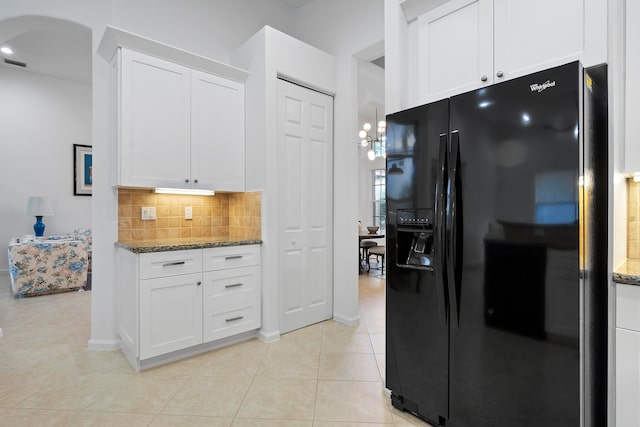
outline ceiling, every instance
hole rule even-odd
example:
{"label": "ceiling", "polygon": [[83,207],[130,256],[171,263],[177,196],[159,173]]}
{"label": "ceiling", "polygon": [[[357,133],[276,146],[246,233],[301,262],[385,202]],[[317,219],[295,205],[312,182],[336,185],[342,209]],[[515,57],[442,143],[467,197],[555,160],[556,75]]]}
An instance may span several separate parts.
{"label": "ceiling", "polygon": [[299,8],[313,2],[314,0],[279,0],[279,1],[295,8]]}
{"label": "ceiling", "polygon": [[3,21],[0,32],[0,46],[8,46],[14,51],[11,55],[0,53],[0,65],[8,67],[24,68],[6,64],[4,59],[26,63],[26,70],[39,74],[43,74],[87,84],[91,84],[91,31],[87,28],[77,24],[62,20],[32,16],[24,16]]}
{"label": "ceiling", "polygon": [[[91,84],[91,33],[89,29],[67,21],[57,19],[33,16],[25,16],[2,21],[0,28],[0,46],[10,46],[14,53],[9,55],[0,52],[0,66],[24,69],[15,65],[5,64],[5,59],[26,64],[26,70],[34,73],[43,74],[86,84]],[[278,0],[296,10],[316,0]]]}

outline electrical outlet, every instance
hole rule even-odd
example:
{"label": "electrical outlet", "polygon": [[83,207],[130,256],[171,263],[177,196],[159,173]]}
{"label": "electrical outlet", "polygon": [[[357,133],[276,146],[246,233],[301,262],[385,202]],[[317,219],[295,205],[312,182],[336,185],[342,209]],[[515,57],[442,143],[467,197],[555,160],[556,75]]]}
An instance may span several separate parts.
{"label": "electrical outlet", "polygon": [[193,211],[191,206],[188,206],[184,208],[184,218],[188,220],[193,218]]}
{"label": "electrical outlet", "polygon": [[155,220],[156,218],[156,207],[142,207],[141,210],[141,220]]}

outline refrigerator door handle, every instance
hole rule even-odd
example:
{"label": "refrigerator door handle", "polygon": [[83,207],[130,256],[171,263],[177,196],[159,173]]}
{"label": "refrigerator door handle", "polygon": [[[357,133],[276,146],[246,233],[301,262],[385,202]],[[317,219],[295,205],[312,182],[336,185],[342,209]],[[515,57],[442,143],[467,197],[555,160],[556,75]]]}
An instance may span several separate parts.
{"label": "refrigerator door handle", "polygon": [[439,138],[440,142],[439,147],[439,168],[436,180],[434,215],[434,247],[436,248],[435,265],[436,289],[438,304],[439,318],[447,325],[449,314],[447,308],[446,264],[445,263],[446,249],[444,245],[445,241],[445,218],[446,202],[445,186],[447,170],[447,164],[448,134],[442,133]]}
{"label": "refrigerator door handle", "polygon": [[453,130],[451,133],[451,145],[449,155],[447,173],[448,171],[447,194],[447,214],[445,219],[446,229],[446,257],[445,261],[446,265],[446,277],[451,323],[451,327],[458,328],[460,312],[459,301],[460,295],[457,284],[458,279],[456,274],[457,258],[457,242],[459,229],[457,230],[458,211],[457,198],[457,179],[459,160],[459,130]]}

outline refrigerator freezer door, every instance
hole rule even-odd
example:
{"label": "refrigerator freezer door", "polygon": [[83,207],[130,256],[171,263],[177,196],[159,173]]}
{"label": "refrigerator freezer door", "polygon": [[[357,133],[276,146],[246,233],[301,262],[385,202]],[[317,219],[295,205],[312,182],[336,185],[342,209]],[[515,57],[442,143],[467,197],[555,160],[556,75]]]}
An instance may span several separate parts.
{"label": "refrigerator freezer door", "polygon": [[510,426],[531,427],[545,425],[580,426],[579,279],[579,198],[578,193],[580,141],[580,65],[574,63],[451,98],[450,131],[458,133],[458,155],[448,161],[458,164],[456,176],[451,178],[450,206],[455,206],[454,214],[447,217],[457,234],[453,258],[456,263],[449,275],[458,312],[452,315],[451,344],[451,397],[449,426]]}
{"label": "refrigerator freezer door", "polygon": [[441,245],[443,172],[448,130],[448,100],[393,114],[387,117],[387,185],[386,189],[387,211],[386,380],[386,385],[392,392],[392,402],[397,408],[415,413],[436,425],[448,416],[448,342],[447,307],[444,289]]}

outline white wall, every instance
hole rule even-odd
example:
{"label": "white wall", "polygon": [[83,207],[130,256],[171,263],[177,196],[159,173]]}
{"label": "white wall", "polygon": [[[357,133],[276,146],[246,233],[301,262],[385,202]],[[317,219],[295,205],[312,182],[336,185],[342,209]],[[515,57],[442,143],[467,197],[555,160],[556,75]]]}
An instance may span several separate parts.
{"label": "white wall", "polygon": [[232,52],[266,25],[290,34],[294,31],[294,14],[292,9],[282,2],[271,0],[196,0],[168,1],[146,0],[112,0],[113,6],[112,25],[144,36],[162,43],[178,47],[206,57],[228,63]]}
{"label": "white wall", "polygon": [[334,262],[334,314],[339,313],[341,318],[348,322],[358,321],[358,275],[357,266],[353,261],[358,249],[357,233],[358,209],[358,153],[357,136],[359,129],[358,118],[357,81],[358,65],[357,54],[384,40],[384,0],[317,0],[299,9],[296,13],[296,29],[294,36],[307,43],[332,54],[336,57],[336,76],[337,84],[334,108]]}
{"label": "white wall", "polygon": [[[34,218],[25,214],[28,196],[41,195],[51,197],[55,216],[45,217],[45,235],[69,233],[78,228],[89,228],[91,224],[91,197],[73,195],[73,144],[91,145],[91,87],[88,85],[45,76],[0,64],[0,145],[2,154],[0,158],[0,180],[2,184],[0,192],[0,242],[6,243],[11,238],[33,233]],[[7,257],[0,257],[0,270],[7,270]]]}
{"label": "white wall", "polygon": [[[263,279],[262,324],[259,337],[265,341],[273,341],[279,338],[279,290],[278,204],[279,190],[282,186],[278,181],[278,171],[279,159],[277,153],[277,77],[281,75],[307,86],[332,94],[336,93],[335,64],[333,57],[294,38],[266,26],[232,55],[232,63],[250,72],[246,85],[247,122],[252,124],[246,128],[246,137],[247,191],[262,191],[262,257]],[[340,311],[341,301],[335,301],[340,298],[334,290],[334,318],[345,319],[345,313]],[[352,321],[353,313],[347,313]]]}
{"label": "white wall", "polygon": [[109,132],[109,66],[95,51],[108,24],[190,51],[219,60],[225,61],[233,50],[244,40],[248,39],[262,26],[268,24],[285,31],[291,31],[293,24],[291,9],[274,0],[217,0],[213,2],[205,0],[187,0],[176,2],[109,0],[98,2],[88,2],[81,0],[59,0],[52,2],[37,0],[4,0],[0,9],[0,30],[5,19],[27,15],[39,15],[75,22],[91,29],[93,46],[92,69],[92,125],[91,140],[93,144],[94,164],[94,184],[92,202],[93,255],[92,309],[90,349],[99,350],[117,349],[113,287],[115,263],[113,242],[117,239],[117,199],[115,191],[108,186],[109,155],[108,144]]}
{"label": "white wall", "polygon": [[[366,121],[373,126],[370,134],[374,134],[378,121],[385,120],[384,91],[384,70],[372,64],[360,62],[358,68],[358,104],[359,108],[358,121],[358,132],[361,128]],[[368,159],[367,154],[369,147],[358,147],[358,219],[362,224],[363,228],[373,224],[372,183],[372,170],[386,168],[386,162],[384,158],[380,157],[372,161]],[[360,139],[354,134],[354,144]],[[376,107],[378,112],[376,121],[375,111]]]}

